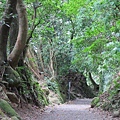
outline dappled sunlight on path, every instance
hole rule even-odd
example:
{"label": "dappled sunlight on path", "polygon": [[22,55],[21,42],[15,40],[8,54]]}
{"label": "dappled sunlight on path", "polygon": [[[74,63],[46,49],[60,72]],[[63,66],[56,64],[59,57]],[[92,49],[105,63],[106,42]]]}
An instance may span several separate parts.
{"label": "dappled sunlight on path", "polygon": [[[84,110],[90,108],[90,105],[63,105],[62,107],[58,107],[58,110],[67,110],[65,111],[69,110],[74,111],[80,110]],[[73,108],[74,108],[74,109],[73,110]]]}

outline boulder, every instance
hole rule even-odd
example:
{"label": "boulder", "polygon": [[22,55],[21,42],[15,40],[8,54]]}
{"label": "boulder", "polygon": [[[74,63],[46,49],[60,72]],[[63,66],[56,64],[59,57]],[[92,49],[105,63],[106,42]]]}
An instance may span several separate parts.
{"label": "boulder", "polygon": [[14,103],[18,104],[19,102],[19,100],[15,93],[7,92],[6,93],[6,94],[11,102]]}
{"label": "boulder", "polygon": [[5,116],[5,112],[4,114],[3,112],[0,108],[0,120],[20,120],[18,118],[16,119],[9,118],[6,114]]}
{"label": "boulder", "polygon": [[10,87],[15,87],[19,86],[21,79],[19,73],[12,68],[13,67],[8,66],[6,69],[4,76],[5,76],[5,81],[8,82]]}
{"label": "boulder", "polygon": [[42,88],[42,89],[47,96],[50,94],[49,89],[45,88]]}
{"label": "boulder", "polygon": [[4,117],[5,117],[5,115],[0,108],[0,120]]}
{"label": "boulder", "polygon": [[114,110],[113,113],[113,117],[119,117],[120,115],[120,110]]}
{"label": "boulder", "polygon": [[18,114],[11,106],[8,102],[2,99],[0,99],[0,106],[1,110],[9,116],[11,117],[15,116],[20,120],[21,120],[19,115]]}
{"label": "boulder", "polygon": [[59,104],[57,105],[61,104],[61,102],[58,95],[54,93],[54,92],[50,90],[49,96],[48,97],[50,104],[54,105]]}
{"label": "boulder", "polygon": [[9,99],[5,92],[6,91],[4,91],[2,86],[0,86],[0,98],[5,99],[3,100],[9,101]]}

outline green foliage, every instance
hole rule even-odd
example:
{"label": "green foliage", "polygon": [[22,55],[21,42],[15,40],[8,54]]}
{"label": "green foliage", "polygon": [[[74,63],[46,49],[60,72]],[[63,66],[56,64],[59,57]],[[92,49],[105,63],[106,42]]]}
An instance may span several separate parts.
{"label": "green foliage", "polygon": [[104,102],[101,106],[101,107],[103,110],[107,110],[108,111],[112,106],[111,107],[111,103],[107,102]]}
{"label": "green foliage", "polygon": [[91,105],[92,109],[94,107],[98,107],[100,104],[99,105],[100,99],[99,97],[95,97],[95,99],[94,97],[91,103]]}
{"label": "green foliage", "polygon": [[[101,80],[99,81],[103,81],[102,83],[100,82],[100,84],[104,84],[105,82],[104,76],[105,77],[107,73],[111,74],[114,72],[119,68],[120,61],[119,56],[120,52],[119,51],[119,34],[118,29],[120,25],[119,24],[119,18],[118,7],[120,3],[118,1],[114,1],[114,3],[112,0],[102,1],[104,0],[96,1],[93,0],[88,2],[87,6],[82,6],[80,9],[80,10],[79,14],[77,14],[75,27],[77,36],[73,39],[72,44],[73,42],[75,49],[76,47],[76,53],[74,58],[72,62],[80,71],[84,71],[84,70],[93,72],[97,75],[98,75]],[[111,80],[110,78],[109,82]]]}
{"label": "green foliage", "polygon": [[[120,62],[120,20],[120,11],[119,13],[120,8],[120,4],[119,0],[71,0],[67,1],[53,0],[41,0],[37,1],[33,0],[25,0],[25,2],[27,9],[29,29],[28,36],[31,35],[30,42],[30,46],[34,49],[39,65],[39,69],[45,73],[51,78],[52,77],[51,60],[53,64],[53,68],[55,72],[56,78],[59,78],[64,75],[71,69],[77,70],[83,72],[91,72],[100,79],[98,81],[102,89],[104,89],[104,84],[109,83],[112,78],[107,79],[108,73],[111,77],[119,68]],[[60,89],[59,84],[54,81],[47,80],[49,88],[59,94]],[[28,79],[28,83],[30,83],[30,87],[34,85],[37,86],[37,90],[40,94],[44,94],[43,92],[37,83],[32,82],[30,77],[31,73],[26,73],[29,75]],[[22,82],[24,90],[24,93],[26,96],[30,94],[24,81]],[[2,14],[5,3],[5,0],[0,3],[0,15]],[[44,104],[48,104],[46,98],[41,98],[44,96],[39,96],[41,100],[46,101]],[[37,59],[31,58],[30,60],[33,62]],[[41,68],[43,62],[44,70]],[[39,56],[41,55],[42,61]],[[21,70],[24,68],[18,68]]]}
{"label": "green foliage", "polygon": [[120,77],[114,80],[113,81],[114,85],[113,83],[113,89],[111,90],[109,90],[110,95],[109,98],[110,100],[114,98],[113,97],[117,95],[120,91],[120,82],[119,84]]}
{"label": "green foliage", "polygon": [[49,89],[56,93],[59,97],[59,99],[61,102],[62,104],[64,102],[63,97],[61,91],[60,93],[61,89],[60,84],[55,80],[51,80],[47,79],[47,84]]}
{"label": "green foliage", "polygon": [[5,5],[5,0],[1,0],[3,1],[0,1],[0,19],[1,21],[2,17],[4,11]]}
{"label": "green foliage", "polygon": [[86,0],[69,0],[69,2],[65,2],[63,6],[62,5],[63,9],[67,15],[68,16],[73,16],[77,15],[80,8],[81,7],[85,5]]}
{"label": "green foliage", "polygon": [[35,82],[34,80],[33,85],[35,89],[35,93],[36,92],[38,96],[38,100],[42,103],[41,104],[45,106],[49,104],[49,101],[48,101],[46,93],[45,94],[44,89],[43,91],[40,85],[37,81]]}
{"label": "green foliage", "polygon": [[[32,74],[31,71],[28,70],[27,66],[23,66],[25,67],[18,67],[17,70],[18,71],[20,75],[23,79],[21,79],[21,84],[23,89],[23,93],[20,94],[25,94],[23,95],[27,98],[25,99],[30,99],[30,101],[31,103],[33,99],[34,102],[35,99],[39,101],[41,105],[43,105],[44,106],[49,104],[47,97],[45,93],[42,89],[40,85],[37,81],[32,78]],[[23,72],[24,71],[24,75],[23,73],[22,75]],[[24,70],[26,70],[25,72]],[[32,97],[34,98],[31,98]]]}

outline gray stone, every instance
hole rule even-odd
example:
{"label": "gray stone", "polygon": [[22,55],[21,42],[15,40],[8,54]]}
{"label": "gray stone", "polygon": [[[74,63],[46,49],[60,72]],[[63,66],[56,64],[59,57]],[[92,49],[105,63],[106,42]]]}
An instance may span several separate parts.
{"label": "gray stone", "polygon": [[120,110],[114,110],[113,113],[113,117],[119,117],[120,115]]}
{"label": "gray stone", "polygon": [[18,98],[15,94],[16,93],[7,92],[6,94],[11,102],[18,104],[19,103],[19,99]]}

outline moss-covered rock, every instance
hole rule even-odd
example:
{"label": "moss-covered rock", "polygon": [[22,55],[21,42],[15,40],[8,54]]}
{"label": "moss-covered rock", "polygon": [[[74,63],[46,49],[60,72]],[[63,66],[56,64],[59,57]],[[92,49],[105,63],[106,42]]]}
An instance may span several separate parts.
{"label": "moss-covered rock", "polygon": [[42,89],[44,93],[48,96],[50,94],[49,89],[46,88],[47,89],[43,88],[45,89]]}
{"label": "moss-covered rock", "polygon": [[14,117],[11,117],[11,120],[19,120],[16,116],[12,116]]}
{"label": "moss-covered rock", "polygon": [[20,119],[20,115],[19,117],[18,113],[16,113],[14,109],[11,107],[9,103],[2,99],[0,99],[0,106],[1,110],[7,114],[7,115],[11,117],[14,116],[15,116],[19,119]]}
{"label": "moss-covered rock", "polygon": [[14,87],[18,86],[20,83],[21,79],[19,73],[12,68],[13,67],[8,66],[6,69],[4,77],[5,77],[5,82],[6,80],[9,84],[9,86]]}
{"label": "moss-covered rock", "polygon": [[100,98],[98,97],[94,97],[91,103],[91,108],[96,107],[94,106],[98,107],[100,105],[99,101],[100,103]]}
{"label": "moss-covered rock", "polygon": [[120,115],[120,110],[114,110],[113,113],[113,117],[119,117]]}
{"label": "moss-covered rock", "polygon": [[19,100],[15,93],[10,92],[6,92],[6,94],[11,102],[18,104],[19,102]]}
{"label": "moss-covered rock", "polygon": [[0,119],[2,120],[11,120],[9,118],[5,117],[5,118]]}
{"label": "moss-covered rock", "polygon": [[6,94],[3,87],[1,85],[0,88],[0,98],[5,100],[8,101],[9,101],[9,99]]}
{"label": "moss-covered rock", "polygon": [[0,120],[11,120],[8,116],[7,118],[7,114],[6,116],[0,108]]}
{"label": "moss-covered rock", "polygon": [[56,94],[52,91],[50,89],[50,93],[48,97],[49,99],[50,104],[54,105],[57,104],[61,104],[61,100],[60,102],[58,94]]}
{"label": "moss-covered rock", "polygon": [[5,116],[1,109],[0,110],[0,117],[4,117]]}

